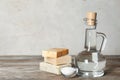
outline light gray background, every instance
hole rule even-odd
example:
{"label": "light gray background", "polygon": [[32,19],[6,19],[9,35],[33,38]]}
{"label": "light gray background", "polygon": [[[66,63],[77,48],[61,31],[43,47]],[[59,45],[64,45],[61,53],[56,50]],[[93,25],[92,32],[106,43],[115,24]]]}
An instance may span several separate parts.
{"label": "light gray background", "polygon": [[120,55],[120,0],[0,0],[0,55],[41,55],[41,51],[45,49],[56,47],[64,47],[69,49],[70,50],[70,54],[74,54],[77,55],[77,53],[83,50],[84,50],[84,37],[85,27],[83,19],[88,11],[96,11],[98,14],[98,24],[97,31],[103,32],[107,35],[108,41],[105,49],[102,54],[107,55]]}

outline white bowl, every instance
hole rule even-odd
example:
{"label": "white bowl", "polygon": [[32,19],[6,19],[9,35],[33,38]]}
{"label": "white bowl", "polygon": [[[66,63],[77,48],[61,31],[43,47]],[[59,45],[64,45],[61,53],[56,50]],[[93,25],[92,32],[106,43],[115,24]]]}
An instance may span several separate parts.
{"label": "white bowl", "polygon": [[76,76],[77,72],[78,72],[76,68],[70,67],[63,67],[65,68],[61,68],[61,72],[63,76],[64,75],[66,77],[72,77]]}

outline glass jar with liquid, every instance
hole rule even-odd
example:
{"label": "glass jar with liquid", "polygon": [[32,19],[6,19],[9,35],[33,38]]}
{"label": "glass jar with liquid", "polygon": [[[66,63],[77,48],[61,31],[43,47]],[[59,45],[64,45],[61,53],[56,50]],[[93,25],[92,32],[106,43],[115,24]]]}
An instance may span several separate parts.
{"label": "glass jar with liquid", "polygon": [[[96,13],[94,12],[90,12],[86,14],[88,15],[87,16],[86,20],[88,27],[87,29],[86,27],[85,38],[85,50],[81,52],[77,55],[76,60],[77,66],[79,70],[78,74],[83,77],[99,77],[104,75],[104,70],[106,65],[106,61],[105,57],[101,54],[101,52],[104,48],[106,44],[106,36],[105,34],[100,32],[96,32]],[[99,50],[96,49],[97,47],[96,48],[97,44],[97,39],[98,37],[102,37],[102,40],[101,45]]]}

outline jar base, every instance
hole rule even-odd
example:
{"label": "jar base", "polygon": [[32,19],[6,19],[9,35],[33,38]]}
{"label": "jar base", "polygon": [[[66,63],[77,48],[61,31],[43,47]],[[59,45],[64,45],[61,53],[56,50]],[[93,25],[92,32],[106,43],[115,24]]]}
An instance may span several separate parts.
{"label": "jar base", "polygon": [[81,72],[77,75],[84,77],[100,77],[104,75],[104,71],[88,71],[90,72],[86,71],[79,71]]}

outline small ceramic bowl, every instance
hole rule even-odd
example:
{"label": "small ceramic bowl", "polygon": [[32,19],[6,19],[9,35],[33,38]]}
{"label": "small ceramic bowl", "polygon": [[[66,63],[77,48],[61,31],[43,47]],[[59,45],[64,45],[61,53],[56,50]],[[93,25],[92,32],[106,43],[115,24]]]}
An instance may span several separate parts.
{"label": "small ceramic bowl", "polygon": [[61,74],[66,77],[75,77],[78,72],[78,69],[77,68],[69,67],[63,67],[65,68],[61,68]]}

